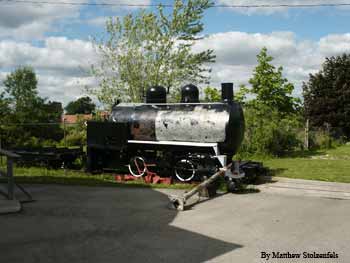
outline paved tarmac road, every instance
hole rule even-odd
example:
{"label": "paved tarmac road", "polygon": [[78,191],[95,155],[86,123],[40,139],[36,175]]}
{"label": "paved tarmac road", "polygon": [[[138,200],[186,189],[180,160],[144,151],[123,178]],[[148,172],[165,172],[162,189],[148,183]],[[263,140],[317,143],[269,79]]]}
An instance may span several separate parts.
{"label": "paved tarmac road", "polygon": [[[350,200],[343,200],[262,193],[238,195],[226,194],[212,200],[198,204],[188,211],[178,212],[167,209],[167,194],[180,191],[143,189],[139,188],[117,188],[38,185],[28,187],[37,202],[24,205],[23,213],[0,216],[0,262],[12,263],[17,262],[33,263],[68,262],[76,263],[83,262],[177,262],[235,262],[240,263],[259,262],[306,262],[333,263],[350,262]],[[304,251],[321,253],[334,252],[338,254],[338,259],[299,260],[285,259],[260,259],[261,252],[303,253]]]}

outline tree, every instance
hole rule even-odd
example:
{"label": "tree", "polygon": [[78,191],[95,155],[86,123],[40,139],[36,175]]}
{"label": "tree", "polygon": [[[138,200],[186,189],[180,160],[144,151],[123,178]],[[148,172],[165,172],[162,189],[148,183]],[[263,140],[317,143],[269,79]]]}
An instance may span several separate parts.
{"label": "tree", "polygon": [[322,66],[322,68],[317,74],[310,74],[309,81],[303,84],[303,92],[306,117],[310,120],[311,125],[318,127],[321,127],[326,124],[334,127],[341,128],[344,134],[349,138],[350,136],[350,54],[343,54],[343,55],[327,58]]}
{"label": "tree", "polygon": [[11,109],[11,114],[8,116],[11,118],[10,122],[32,122],[36,115],[38,110],[39,110],[38,105],[43,103],[37,92],[37,84],[38,82],[34,70],[30,67],[19,67],[13,72],[8,75],[7,76],[3,83],[5,87],[5,91],[3,96],[7,99]]}
{"label": "tree", "polygon": [[221,95],[219,91],[215,88],[210,87],[206,87],[204,90],[204,94],[205,96],[204,101],[207,102],[217,102],[221,101]]}
{"label": "tree", "polygon": [[282,76],[283,68],[278,66],[277,70],[274,65],[271,64],[273,57],[267,54],[267,50],[265,46],[257,56],[258,64],[254,70],[253,76],[249,81],[251,88],[241,87],[241,91],[245,91],[245,94],[249,94],[256,97],[250,101],[250,104],[255,104],[256,107],[263,109],[263,108],[275,110],[283,115],[295,112],[298,107],[300,100],[293,97],[292,92],[294,88],[293,84],[289,83],[287,79]]}
{"label": "tree", "polygon": [[90,114],[95,111],[96,106],[92,101],[90,97],[82,97],[74,101],[69,102],[67,106],[65,108],[66,113],[69,114]]}
{"label": "tree", "polygon": [[206,63],[213,62],[215,57],[212,50],[206,50],[194,54],[192,47],[203,29],[203,25],[201,21],[204,11],[212,5],[211,0],[175,0],[173,11],[169,14],[165,13],[160,4],[156,13],[143,10],[135,15],[130,14],[121,19],[117,17],[109,19],[106,25],[108,40],[97,43],[97,49],[101,63],[92,67],[92,73],[101,81],[97,88],[88,87],[87,90],[105,104],[111,105],[117,100],[139,102],[143,100],[143,93],[149,86],[160,85],[167,87],[173,93],[179,92],[173,87],[178,87],[186,82],[190,82],[195,84],[207,82],[209,69]]}
{"label": "tree", "polygon": [[[46,103],[46,99],[39,96],[37,89],[37,80],[35,72],[31,67],[20,67],[8,75],[3,82],[5,87],[4,91],[1,95],[1,103],[8,113],[1,119],[2,125],[2,133],[5,139],[5,145],[18,146],[37,144],[39,141],[48,140],[60,140],[63,135],[59,126],[60,116],[62,113],[62,104],[55,102],[50,102]],[[44,126],[43,123],[51,123]]]}
{"label": "tree", "polygon": [[263,48],[257,56],[258,64],[255,68],[252,77],[249,81],[251,88],[241,85],[236,97],[238,101],[244,104],[244,109],[246,125],[245,139],[240,150],[241,157],[245,157],[245,155],[282,155],[285,151],[290,151],[299,146],[300,142],[297,137],[295,130],[300,124],[299,115],[298,113],[300,100],[295,98],[291,95],[294,88],[293,84],[289,83],[287,79],[282,77],[283,67],[276,68],[271,63],[273,58],[267,54],[267,49]]}

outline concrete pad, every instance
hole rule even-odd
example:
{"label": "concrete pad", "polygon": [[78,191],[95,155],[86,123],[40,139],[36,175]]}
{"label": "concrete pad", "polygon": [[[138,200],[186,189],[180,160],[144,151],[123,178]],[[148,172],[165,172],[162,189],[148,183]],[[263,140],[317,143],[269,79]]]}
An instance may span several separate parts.
{"label": "concrete pad", "polygon": [[17,200],[0,200],[0,214],[15,213],[20,211],[21,209],[21,205],[19,201]]}
{"label": "concrete pad", "polygon": [[266,183],[254,187],[264,192],[271,193],[276,193],[289,195],[306,196],[329,198],[343,199],[350,200],[350,184],[344,183],[340,183],[319,181],[298,179],[285,178],[281,177],[266,177],[265,179]]}
{"label": "concrete pad", "polygon": [[[0,215],[0,262],[52,263],[69,262],[79,263],[142,262],[164,262],[177,263],[208,262],[287,263],[291,262],[316,263],[350,263],[350,204],[348,200],[329,199],[299,196],[288,196],[274,193],[226,194],[204,202],[200,202],[189,210],[182,212],[167,209],[168,195],[184,193],[182,190],[96,187],[41,185],[25,186],[36,198],[37,202],[25,204],[22,214]],[[319,253],[336,252],[340,257],[336,260],[300,260],[296,261],[285,259],[266,260],[261,258],[261,252],[270,253],[274,251],[299,253],[315,251]]]}

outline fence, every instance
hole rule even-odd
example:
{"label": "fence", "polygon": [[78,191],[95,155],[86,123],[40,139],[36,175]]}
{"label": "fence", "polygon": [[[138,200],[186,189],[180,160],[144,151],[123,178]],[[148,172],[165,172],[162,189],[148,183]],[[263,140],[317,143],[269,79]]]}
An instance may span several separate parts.
{"label": "fence", "polygon": [[[86,121],[84,120],[76,123],[57,122],[53,123],[4,123],[0,124],[0,148],[10,149],[16,147],[40,147],[44,146],[77,147],[86,146]],[[329,148],[336,141],[341,143],[345,141],[343,129],[339,127],[332,127],[326,124],[321,127],[312,127],[307,120],[304,125],[305,126],[291,127],[292,131],[296,136],[303,149],[309,149],[318,146]]]}
{"label": "fence", "polygon": [[336,144],[341,144],[346,142],[347,137],[342,127],[333,127],[326,123],[321,127],[311,127],[308,119],[303,130],[304,136],[304,140],[303,138],[304,145],[303,145],[305,149],[309,149],[315,146],[326,148],[330,148]]}
{"label": "fence", "polygon": [[24,146],[34,147],[37,146],[65,146],[63,147],[80,146],[85,145],[86,137],[86,122],[81,122],[75,123],[58,122],[54,123],[4,123],[0,124],[0,148],[10,148]]}

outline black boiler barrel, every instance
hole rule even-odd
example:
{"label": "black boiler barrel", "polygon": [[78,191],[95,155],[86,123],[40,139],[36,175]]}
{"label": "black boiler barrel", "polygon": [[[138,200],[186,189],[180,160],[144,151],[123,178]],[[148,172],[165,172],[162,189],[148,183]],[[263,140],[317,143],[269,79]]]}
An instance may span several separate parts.
{"label": "black boiler barrel", "polygon": [[127,123],[130,128],[129,140],[152,141],[166,141],[170,142],[174,141],[189,142],[212,143],[218,143],[221,153],[233,155],[238,149],[243,139],[244,129],[244,120],[242,108],[238,103],[233,102],[231,103],[204,103],[182,104],[120,104],[114,107],[110,117],[110,121],[121,123]]}

